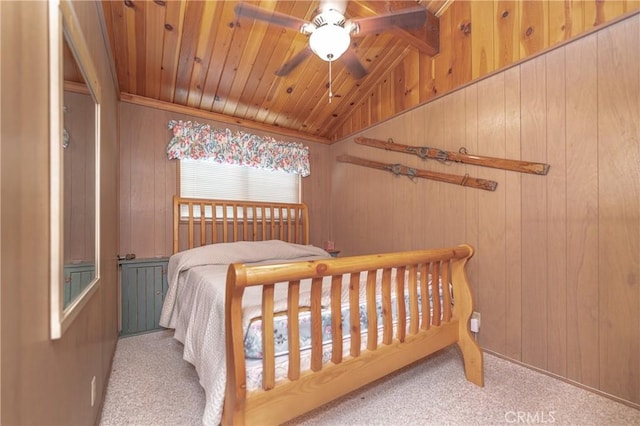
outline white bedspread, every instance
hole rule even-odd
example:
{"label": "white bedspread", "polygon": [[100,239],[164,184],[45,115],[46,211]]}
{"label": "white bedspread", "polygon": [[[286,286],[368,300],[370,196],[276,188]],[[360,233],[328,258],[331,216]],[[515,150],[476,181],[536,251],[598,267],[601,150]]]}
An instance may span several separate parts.
{"label": "white bedspread", "polygon": [[[160,326],[175,329],[174,337],[185,345],[183,358],[194,365],[206,394],[206,404],[202,422],[207,425],[218,425],[221,419],[226,381],[225,340],[225,281],[229,263],[266,263],[329,258],[329,254],[320,248],[308,245],[293,244],[275,240],[258,242],[239,242],[209,245],[177,253],[170,258],[168,268],[168,288],[160,319]],[[258,287],[246,289],[243,305],[250,307],[260,303],[261,291]]]}

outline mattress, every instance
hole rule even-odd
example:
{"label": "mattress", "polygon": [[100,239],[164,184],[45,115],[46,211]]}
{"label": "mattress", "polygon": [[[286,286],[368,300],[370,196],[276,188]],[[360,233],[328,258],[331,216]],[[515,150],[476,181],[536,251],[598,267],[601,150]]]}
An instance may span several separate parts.
{"label": "mattress", "polygon": [[[244,343],[245,356],[249,359],[262,359],[262,321],[260,317],[252,318],[245,334]],[[288,354],[288,329],[289,319],[285,312],[279,312],[274,317],[274,344],[276,357]],[[298,316],[300,339],[299,346],[301,351],[311,348],[311,313],[309,309],[303,307]],[[333,340],[332,333],[332,312],[328,305],[323,304],[320,315],[322,326],[322,344],[330,346]],[[340,308],[343,341],[348,342],[351,333],[350,314],[350,306],[347,298],[343,293],[342,304]],[[362,336],[368,333],[368,322],[366,298],[360,296],[359,307],[360,328]],[[382,329],[382,299],[379,295],[376,299],[377,323],[380,330]],[[397,305],[396,294],[392,291],[392,324],[395,330],[397,323]],[[422,308],[420,288],[418,285],[418,302],[419,314]],[[405,289],[405,306],[409,306],[409,297]],[[429,294],[433,291],[429,282]],[[409,310],[407,307],[407,317],[410,318]],[[380,294],[379,287],[376,294]],[[431,296],[429,296],[431,305],[432,305]],[[392,280],[396,279],[392,275]],[[442,304],[442,296],[440,298]]]}

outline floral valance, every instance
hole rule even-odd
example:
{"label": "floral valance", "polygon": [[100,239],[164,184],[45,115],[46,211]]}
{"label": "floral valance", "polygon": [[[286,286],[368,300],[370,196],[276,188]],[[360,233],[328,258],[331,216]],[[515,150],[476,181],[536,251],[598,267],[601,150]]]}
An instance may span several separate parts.
{"label": "floral valance", "polygon": [[228,129],[217,129],[205,124],[200,124],[196,122],[177,120],[171,120],[168,124],[174,135],[167,147],[167,154],[169,159],[209,159],[222,163],[261,168],[272,170],[280,170],[305,176],[310,174],[308,147],[298,143],[277,141],[273,138],[259,136],[240,131],[232,131]]}

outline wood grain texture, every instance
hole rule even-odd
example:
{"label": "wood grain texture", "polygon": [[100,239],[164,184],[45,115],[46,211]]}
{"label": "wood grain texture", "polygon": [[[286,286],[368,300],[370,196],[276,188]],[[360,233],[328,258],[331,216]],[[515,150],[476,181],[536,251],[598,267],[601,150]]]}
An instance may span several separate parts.
{"label": "wood grain texture", "polygon": [[[640,372],[638,353],[638,261],[640,180],[637,169],[640,78],[637,49],[640,14],[627,19],[459,90],[464,100],[461,104],[456,91],[355,135],[379,139],[412,137],[412,125],[424,132],[427,143],[440,141],[446,147],[462,129],[467,150],[482,154],[549,163],[551,167],[546,177],[508,172],[494,178],[500,183],[495,194],[466,189],[465,198],[452,207],[447,200],[457,200],[457,188],[436,183],[416,185],[396,180],[391,176],[348,172],[342,164],[333,165],[332,194],[349,195],[336,198],[332,206],[333,239],[346,250],[344,254],[367,253],[386,244],[413,246],[449,238],[447,228],[450,218],[464,211],[464,237],[478,249],[467,270],[479,312],[483,318],[479,339],[482,346],[639,406],[637,376]],[[399,153],[366,149],[348,137],[329,147],[329,151],[400,162]],[[487,173],[487,169],[466,165],[469,174]],[[574,6],[571,12],[575,24],[580,14]],[[408,229],[415,230],[410,239],[402,240]],[[425,167],[455,167],[429,163]],[[438,223],[444,233],[429,224]],[[393,193],[393,203],[385,201]]]}
{"label": "wood grain texture", "polygon": [[[420,54],[420,104],[436,96],[442,95],[487,74],[494,72],[592,30],[596,26],[602,25],[618,18],[622,15],[636,11],[640,6],[638,1],[610,0],[604,2],[595,0],[565,1],[492,0],[479,2],[469,1],[454,1],[440,18],[441,28],[441,53],[433,58]],[[363,130],[365,127],[341,126],[330,139],[338,140]],[[382,83],[377,86],[367,88],[369,94],[376,93]],[[375,104],[361,108],[378,108]],[[387,116],[403,112],[398,110]],[[427,72],[430,64],[433,72]],[[405,106],[410,108],[418,104]],[[376,125],[375,119],[370,125]]]}
{"label": "wood grain texture", "polygon": [[[334,97],[331,103],[322,101],[328,99],[328,64],[314,55],[308,57],[287,76],[277,76],[274,72],[308,46],[308,36],[292,29],[234,15],[235,1],[116,2],[104,0],[102,4],[121,92],[221,114],[233,121],[284,129],[308,137],[321,138],[332,142],[400,113],[479,78],[637,9],[640,3],[636,0],[582,0],[578,1],[528,0],[456,1],[443,5],[442,0],[421,2],[430,13],[427,24],[420,29],[408,30],[390,29],[373,34],[351,36],[351,48],[369,73],[356,81],[339,59],[333,63]],[[363,18],[415,6],[412,1],[394,2],[350,0],[345,13],[347,18]],[[255,3],[262,8],[308,21],[315,18],[320,1],[265,1]],[[379,104],[365,101],[387,84],[382,77],[392,83],[389,110],[378,116],[375,111]],[[437,32],[439,36],[437,53],[425,45],[435,44],[432,35]],[[436,23],[440,31],[430,30]]]}
{"label": "wood grain texture", "polygon": [[[422,137],[425,143],[449,145],[462,133],[467,150],[480,154],[498,153],[504,157],[547,162],[552,165],[548,177],[506,173],[498,178],[497,196],[480,200],[480,191],[464,189],[464,225],[464,237],[479,250],[469,263],[467,271],[477,306],[483,317],[480,342],[504,349],[502,355],[559,373],[567,378],[640,405],[635,384],[626,379],[640,373],[640,363],[631,340],[637,339],[637,286],[632,285],[638,262],[625,251],[633,248],[638,225],[637,162],[637,78],[638,15],[615,25],[603,38],[597,32],[537,58],[535,63],[525,62],[504,72],[497,96],[494,76],[460,90],[465,101],[457,100],[458,91],[393,118],[388,72],[371,96],[369,117],[391,118],[361,134],[380,139]],[[458,233],[450,216],[457,216],[448,200],[457,200],[459,187],[443,188],[443,184],[411,181],[334,162],[335,156],[344,153],[391,162],[406,162],[402,154],[382,151],[378,153],[357,145],[348,137],[331,146],[310,143],[313,166],[310,181],[303,181],[304,199],[310,204],[312,242],[320,246],[324,240],[334,240],[342,255],[367,253],[405,247],[429,247]],[[165,126],[168,119],[188,116],[154,110],[153,125],[141,138],[157,138],[156,144],[165,146],[168,135]],[[573,32],[581,22],[590,22],[588,3],[573,2],[571,11]],[[128,131],[122,131],[121,181],[127,180],[127,154],[132,141]],[[126,187],[122,187],[123,217],[137,214],[128,204]],[[121,222],[121,242],[128,240],[127,222]],[[475,175],[482,169],[467,164],[462,170]],[[450,171],[453,167],[430,162],[426,166]],[[566,319],[559,310],[562,297],[566,297]],[[137,105],[125,117],[135,122]],[[553,346],[566,338],[566,348]],[[355,122],[344,126],[357,132]],[[420,60],[421,71],[428,62]],[[504,260],[500,266],[493,256]]]}
{"label": "wood grain texture", "polygon": [[483,76],[487,74],[494,69],[494,38],[495,40],[493,17],[493,2],[471,2],[471,64],[472,68],[471,75],[473,79]]}
{"label": "wood grain texture", "polygon": [[[263,266],[232,265],[227,276],[226,321],[227,385],[222,424],[279,424],[384,376],[441,348],[457,343],[462,352],[467,379],[479,386],[484,384],[482,353],[478,345],[470,336],[468,322],[473,306],[465,271],[467,260],[474,250],[466,244],[457,247],[390,253]],[[289,286],[296,285],[302,280],[311,280],[311,366],[297,380],[276,382],[263,380],[262,389],[247,392],[245,381],[245,355],[242,346],[244,335],[241,325],[242,294],[245,287],[262,285],[271,293],[272,283],[279,282]],[[332,362],[322,363],[322,349],[320,306],[322,279],[331,277],[331,302],[333,311],[346,301],[340,301],[343,278],[366,272],[368,330],[367,349],[356,355],[343,359],[340,352],[336,354],[336,346],[341,348],[343,339],[334,339],[332,345]],[[432,297],[434,305],[432,327],[414,330],[407,333],[408,326],[404,302],[399,302],[397,318],[403,322],[394,338],[391,314],[393,285],[400,294],[404,292],[405,271],[413,266],[430,269],[432,276],[432,283],[451,283],[456,299],[452,315],[450,300],[447,296],[442,297],[449,307],[442,307],[443,317],[440,316],[440,297]],[[263,361],[264,366],[273,366],[273,354],[267,354],[274,343],[273,331],[263,332],[263,353],[271,358]],[[273,308],[270,296],[263,298],[263,312],[268,309],[270,313],[262,316],[271,321]],[[382,305],[382,324],[377,323],[377,302]],[[409,303],[415,306],[418,302],[415,290]],[[382,338],[377,340],[378,325],[382,325]],[[376,291],[376,274],[381,281],[380,290]],[[436,285],[438,292],[450,291],[446,289]],[[400,278],[392,280],[393,269]]]}
{"label": "wood grain texture", "polygon": [[595,388],[599,387],[599,357],[593,356],[599,350],[598,311],[598,140],[597,120],[599,109],[597,95],[598,80],[597,68],[592,66],[597,56],[597,36],[593,35],[565,47],[566,62],[566,133],[567,219],[567,283],[567,318],[571,319],[567,325],[567,358],[573,361],[567,364],[567,377]]}
{"label": "wood grain texture", "polygon": [[[598,154],[599,164],[598,183],[599,193],[598,204],[599,308],[602,316],[599,322],[601,367],[600,374],[600,383],[603,390],[630,400],[640,400],[640,372],[637,368],[640,363],[640,330],[637,326],[640,322],[640,259],[638,255],[640,248],[640,174],[637,166],[640,162],[640,55],[637,48],[630,49],[626,46],[638,46],[640,39],[640,22],[637,17],[623,22],[614,28],[608,28],[598,34],[598,50],[597,67],[599,75],[609,75],[615,77],[598,81],[598,99],[600,108],[598,114]],[[615,364],[625,368],[612,368]]]}
{"label": "wood grain texture", "polygon": [[[505,231],[506,219],[505,192],[501,190],[491,194],[487,193],[478,195],[478,261],[481,266],[479,270],[479,282],[492,281],[492,286],[480,286],[477,303],[487,307],[483,309],[484,325],[494,329],[480,337],[481,344],[488,348],[493,348],[501,353],[505,351],[505,290],[507,284],[505,278]],[[505,91],[504,76],[501,74],[482,81],[478,85],[478,151],[493,157],[504,157],[505,149],[505,114],[504,101]],[[483,168],[476,173],[484,178],[504,182],[505,171],[495,169]]]}
{"label": "wood grain texture", "polygon": [[[522,352],[522,277],[522,214],[523,204],[521,200],[521,173],[506,173],[502,186],[505,192],[505,205],[509,212],[506,217],[505,228],[505,248],[506,252],[505,265],[506,284],[505,289],[505,355],[514,359],[520,359]],[[505,96],[505,157],[516,159],[521,158],[522,139],[520,118],[521,114],[520,95],[520,70],[515,67],[504,72]]]}
{"label": "wood grain texture", "polygon": [[547,356],[547,371],[566,377],[568,362],[565,355],[567,351],[567,319],[566,315],[567,297],[567,286],[558,286],[554,283],[567,281],[566,268],[567,247],[566,190],[566,141],[565,137],[566,113],[566,99],[565,48],[547,53],[546,58],[546,97],[547,133],[546,154],[548,159],[553,158],[554,172],[547,176],[547,214],[548,221],[546,251],[548,255],[547,264],[547,332],[548,337]]}
{"label": "wood grain texture", "polygon": [[[546,370],[548,337],[546,330],[548,326],[547,301],[548,284],[547,277],[547,268],[548,256],[546,242],[548,237],[547,194],[547,182],[538,176],[522,176],[522,201],[524,205],[522,211],[522,255],[523,259],[522,274],[522,320],[523,326],[522,333],[527,336],[522,345],[522,361]],[[523,136],[521,154],[525,158],[546,162],[546,141],[547,117],[546,76],[545,70],[547,55],[525,62],[520,68],[521,76],[521,131]]]}

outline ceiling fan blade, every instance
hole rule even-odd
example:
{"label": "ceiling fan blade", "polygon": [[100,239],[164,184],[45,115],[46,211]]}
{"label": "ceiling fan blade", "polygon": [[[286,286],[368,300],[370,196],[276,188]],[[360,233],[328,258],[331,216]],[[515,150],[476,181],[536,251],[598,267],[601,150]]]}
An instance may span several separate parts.
{"label": "ceiling fan blade", "polygon": [[280,26],[294,29],[300,31],[303,26],[308,23],[307,21],[275,11],[266,10],[248,3],[238,3],[234,9],[236,16],[240,17],[251,18],[263,21]]}
{"label": "ceiling fan blade", "polygon": [[280,67],[275,73],[278,76],[285,76],[289,74],[307,58],[312,54],[312,50],[307,46],[306,48],[300,51],[295,55],[287,62]]}
{"label": "ceiling fan blade", "polygon": [[355,79],[360,79],[367,75],[368,71],[364,67],[353,50],[349,48],[342,56],[341,58],[344,62],[346,67],[351,74]]}
{"label": "ceiling fan blade", "polygon": [[427,9],[421,6],[418,6],[386,14],[352,20],[353,23],[357,25],[358,29],[356,34],[367,34],[380,32],[395,27],[405,29],[414,29],[422,27],[425,23],[427,18]]}

